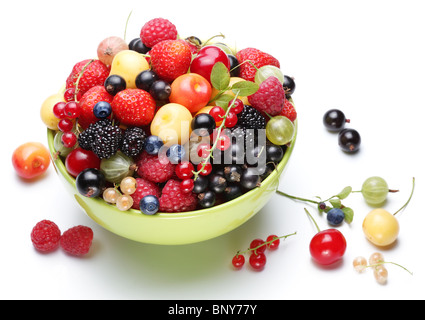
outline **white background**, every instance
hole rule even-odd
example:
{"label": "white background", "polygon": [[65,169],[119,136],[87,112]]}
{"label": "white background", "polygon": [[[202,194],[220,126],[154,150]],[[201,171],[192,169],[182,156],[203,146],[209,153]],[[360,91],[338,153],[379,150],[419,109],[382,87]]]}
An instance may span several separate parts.
{"label": "white background", "polygon": [[[424,194],[423,118],[425,77],[424,12],[421,1],[364,0],[348,1],[220,1],[209,2],[189,1],[12,1],[0,9],[0,29],[2,34],[1,63],[2,158],[2,206],[0,224],[0,298],[7,299],[424,299],[424,244],[425,213],[421,204]],[[279,188],[290,194],[311,198],[332,196],[348,184],[358,191],[365,179],[374,175],[384,176],[390,187],[401,191],[390,196],[384,208],[393,213],[406,201],[411,191],[412,177],[416,177],[416,189],[411,203],[398,217],[401,229],[397,243],[389,249],[376,248],[366,240],[362,232],[362,220],[371,209],[358,194],[353,194],[343,202],[355,210],[354,223],[339,228],[347,239],[348,247],[342,262],[330,268],[318,267],[310,258],[308,245],[315,232],[314,226],[304,212],[305,204],[275,195],[262,211],[241,227],[216,239],[186,246],[159,246],[133,242],[106,231],[87,217],[67,193],[51,167],[43,178],[28,184],[17,177],[10,162],[13,149],[27,141],[46,142],[46,130],[38,115],[42,101],[61,87],[76,62],[95,56],[98,43],[109,35],[123,36],[126,18],[133,9],[127,32],[127,40],[137,37],[143,24],[151,18],[164,17],[174,22],[181,36],[197,35],[203,39],[222,32],[229,43],[241,48],[254,46],[279,58],[283,72],[296,78],[297,87],[294,95],[299,117],[299,133],[295,149]],[[46,255],[36,252],[30,241],[31,228],[43,218],[57,222],[62,231],[79,224],[90,226],[94,232],[94,242],[90,254],[83,258],[70,257],[60,250]],[[233,271],[230,262],[236,251],[246,249],[252,239],[273,234],[284,235],[296,231],[297,235],[286,239],[278,250],[267,255],[267,264],[263,272],[255,272],[247,266],[239,271]],[[325,131],[321,117],[329,108],[341,108],[351,120],[349,126],[358,130],[363,138],[361,151],[354,155],[345,154],[338,147],[336,135]],[[376,283],[371,270],[359,275],[352,269],[352,260],[359,255],[367,257],[375,251],[381,251],[387,260],[401,264],[413,272],[413,276],[397,266],[388,264],[389,278],[385,286]],[[322,229],[328,228],[324,217],[319,216],[313,207],[307,206]]]}

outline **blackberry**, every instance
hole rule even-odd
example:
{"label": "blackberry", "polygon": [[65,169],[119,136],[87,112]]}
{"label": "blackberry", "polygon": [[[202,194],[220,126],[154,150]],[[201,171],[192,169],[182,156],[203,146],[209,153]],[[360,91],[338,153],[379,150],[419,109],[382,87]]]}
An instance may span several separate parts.
{"label": "blackberry", "polygon": [[95,133],[96,133],[98,129],[111,124],[111,121],[108,119],[103,119],[89,125],[89,127],[87,128],[82,132],[78,135],[78,143],[80,147],[86,150],[92,150],[92,145],[95,138]]}
{"label": "blackberry", "polygon": [[232,128],[232,137],[236,139],[241,139],[245,136],[245,140],[236,140],[239,141],[244,141],[245,144],[248,145],[253,141],[256,146],[258,135],[258,130],[264,130],[266,127],[266,120],[264,116],[256,109],[250,106],[245,105],[242,112],[238,114],[238,121],[236,126]]}
{"label": "blackberry", "polygon": [[94,139],[92,140],[91,147],[92,150],[100,159],[109,158],[117,152],[121,148],[123,136],[121,129],[117,126],[112,124],[110,120],[105,119],[98,122],[99,124],[94,127]]}
{"label": "blackberry", "polygon": [[131,157],[140,154],[144,146],[147,135],[145,131],[141,128],[137,127],[131,127],[133,128],[128,128],[124,133],[124,135],[121,150],[126,155]]}

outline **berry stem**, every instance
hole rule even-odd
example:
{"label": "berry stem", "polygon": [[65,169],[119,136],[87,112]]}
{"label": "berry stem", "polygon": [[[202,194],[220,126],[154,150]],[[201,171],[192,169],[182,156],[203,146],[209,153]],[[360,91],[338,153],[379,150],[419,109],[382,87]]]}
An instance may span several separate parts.
{"label": "berry stem", "polygon": [[259,248],[267,245],[270,244],[279,239],[283,239],[284,240],[289,237],[297,234],[296,230],[295,232],[294,232],[290,234],[277,237],[273,237],[273,239],[265,242],[261,244],[256,247],[252,248],[248,248],[247,250],[243,251],[238,251],[236,255],[244,254],[248,253],[252,251],[256,254],[256,252]]}
{"label": "berry stem", "polygon": [[76,81],[75,86],[74,99],[77,103],[79,101],[77,100],[78,96],[79,88],[78,89],[79,82],[83,74],[90,64],[96,60],[92,59],[90,61],[86,63],[86,64],[82,69]]}
{"label": "berry stem", "polygon": [[201,169],[197,171],[193,171],[194,176],[194,180],[196,180],[201,172],[205,169],[206,166],[209,161],[209,159],[213,157],[213,153],[220,139],[220,136],[221,132],[225,126],[225,121],[239,95],[239,91],[238,90],[231,104],[226,111],[225,115],[223,116],[223,120],[221,124],[217,129],[216,138],[213,145],[212,146],[209,150],[209,154],[204,159],[203,157]]}
{"label": "berry stem", "polygon": [[394,216],[406,207],[410,201],[413,195],[413,194],[415,187],[415,179],[413,176],[412,189],[411,193],[406,203],[398,210],[393,214]]}
{"label": "berry stem", "polygon": [[315,225],[318,231],[318,232],[322,232],[321,231],[315,220],[306,208],[304,208],[305,211],[308,215]]}
{"label": "berry stem", "polygon": [[225,37],[221,32],[219,35],[215,35],[211,37],[204,42],[201,47],[202,47],[206,46],[209,42],[215,38],[220,37],[224,39]]}
{"label": "berry stem", "polygon": [[394,262],[380,261],[378,263],[370,265],[365,266],[365,268],[371,268],[379,266],[387,263],[388,264],[392,264],[397,266],[403,269],[412,275],[413,275],[413,272],[409,271],[408,269],[401,265]]}
{"label": "berry stem", "polygon": [[124,35],[124,41],[126,41],[126,37],[127,29],[130,17],[131,17],[133,10],[131,10],[127,18],[125,26]]}
{"label": "berry stem", "polygon": [[292,199],[297,200],[308,202],[316,204],[321,204],[319,203],[324,202],[322,201],[320,202],[308,199],[298,197],[287,194],[279,190],[276,190],[276,194],[277,193],[281,195]]}

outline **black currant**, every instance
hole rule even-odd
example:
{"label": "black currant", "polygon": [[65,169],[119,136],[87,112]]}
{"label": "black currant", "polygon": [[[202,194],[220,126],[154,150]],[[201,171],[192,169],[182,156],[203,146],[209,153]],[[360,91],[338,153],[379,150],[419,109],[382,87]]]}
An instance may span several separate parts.
{"label": "black currant", "polygon": [[209,182],[208,178],[206,176],[198,175],[196,179],[194,181],[194,187],[192,191],[194,193],[198,194],[202,193],[207,189]]}
{"label": "black currant", "polygon": [[234,199],[242,195],[243,193],[242,189],[241,188],[238,184],[232,183],[234,184],[229,184],[224,191],[225,198],[229,201]]}
{"label": "black currant", "polygon": [[261,179],[259,174],[258,169],[257,169],[253,167],[248,167],[243,170],[242,173],[240,181],[241,186],[242,186],[247,189],[252,189],[260,185]]}
{"label": "black currant", "polygon": [[330,131],[335,132],[341,131],[345,126],[346,123],[350,122],[350,120],[346,119],[345,115],[341,110],[335,109],[331,109],[326,112],[323,117],[323,123],[326,128]]}
{"label": "black currant", "polygon": [[150,50],[150,48],[146,47],[141,40],[141,38],[136,38],[129,42],[129,50],[135,51],[139,53],[144,54],[148,53]]}
{"label": "black currant", "polygon": [[199,136],[208,136],[212,134],[214,129],[216,128],[216,124],[215,120],[210,114],[206,113],[200,113],[195,116],[192,120],[191,125],[192,131],[193,131]]}
{"label": "black currant", "polygon": [[79,193],[86,197],[94,198],[100,195],[103,191],[106,182],[105,177],[101,171],[97,169],[93,168],[88,168],[79,173],[76,179],[76,187]]}
{"label": "black currant", "polygon": [[229,58],[230,66],[230,76],[233,77],[239,77],[240,73],[240,71],[239,62],[235,56],[231,54],[227,54],[228,58]]}
{"label": "black currant", "polygon": [[278,145],[272,144],[268,144],[266,147],[266,158],[267,162],[273,162],[277,164],[278,163],[281,161],[284,155],[284,151],[282,147]]}
{"label": "black currant", "polygon": [[359,150],[361,142],[361,138],[359,133],[354,129],[344,129],[339,133],[338,137],[338,141],[339,145],[343,151],[350,153],[353,153]]}
{"label": "black currant", "polygon": [[231,165],[226,165],[224,168],[224,175],[225,179],[229,182],[239,182],[242,174],[242,168],[240,165],[234,164],[229,164]]}
{"label": "black currant", "polygon": [[145,91],[149,92],[151,87],[154,82],[160,80],[158,76],[154,71],[150,70],[145,70],[140,73],[137,76],[135,80],[136,87]]}
{"label": "black currant", "polygon": [[171,93],[171,85],[167,82],[163,80],[158,80],[154,82],[153,82],[150,88],[149,92],[154,99],[154,100],[159,101],[166,101],[169,97]]}
{"label": "black currant", "polygon": [[199,194],[198,196],[199,204],[204,208],[208,208],[214,206],[214,205],[216,201],[216,195],[213,191],[209,190]]}
{"label": "black currant", "polygon": [[215,192],[216,193],[220,193],[224,192],[224,191],[227,186],[227,180],[223,177],[217,174],[211,174],[213,175],[209,175],[209,189]]}
{"label": "black currant", "polygon": [[125,79],[118,75],[111,75],[105,80],[104,85],[105,89],[109,94],[114,95],[123,90],[126,89],[126,83]]}
{"label": "black currant", "polygon": [[284,75],[283,87],[285,92],[285,94],[288,98],[289,97],[294,93],[296,87],[295,82],[293,78],[286,75]]}

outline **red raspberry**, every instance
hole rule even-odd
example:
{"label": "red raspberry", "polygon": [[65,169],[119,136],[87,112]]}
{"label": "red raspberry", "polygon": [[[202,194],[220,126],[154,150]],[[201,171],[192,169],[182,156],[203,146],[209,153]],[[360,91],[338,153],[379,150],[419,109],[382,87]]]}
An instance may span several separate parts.
{"label": "red raspberry", "polygon": [[31,235],[31,239],[34,246],[38,251],[43,252],[50,252],[58,248],[61,236],[61,232],[57,225],[53,222],[48,220],[42,220],[36,224],[32,230]]}
{"label": "red raspberry", "polygon": [[147,47],[152,48],[156,44],[164,40],[177,40],[177,30],[175,25],[168,20],[163,18],[156,18],[149,21],[143,26],[141,30],[140,37],[142,41]]}
{"label": "red raspberry", "polygon": [[293,122],[295,121],[297,117],[297,113],[293,105],[289,100],[285,99],[284,104],[284,105],[280,114],[281,115],[286,117],[292,121]]}
{"label": "red raspberry", "polygon": [[100,101],[105,101],[111,103],[114,97],[108,93],[103,85],[99,85],[94,87],[90,89],[84,94],[79,102],[80,111],[80,115],[78,120],[78,124],[84,129],[87,129],[90,124],[94,123],[99,120],[94,114],[93,111],[94,106]]}
{"label": "red raspberry", "polygon": [[180,186],[181,181],[172,179],[167,182],[162,190],[162,194],[159,199],[161,212],[183,212],[195,210],[197,206],[197,199],[196,194],[191,192],[187,193],[183,192]]}
{"label": "red raspberry", "polygon": [[[271,55],[254,48],[247,48],[241,50],[237,52],[236,57],[239,63],[243,65],[240,66],[240,77],[246,80],[251,81],[255,81],[255,76],[256,70],[266,65],[271,65],[280,68],[280,64],[278,60]],[[246,61],[250,62],[242,63]]]}
{"label": "red raspberry", "polygon": [[153,195],[157,197],[159,200],[160,194],[160,189],[157,184],[142,178],[136,178],[137,187],[136,190],[131,196],[133,199],[133,209],[140,209],[139,205],[140,201],[144,196],[149,195]]}
{"label": "red raspberry", "polygon": [[247,97],[249,101],[252,106],[261,112],[265,112],[272,116],[275,116],[280,114],[282,110],[285,98],[285,93],[282,85],[278,78],[273,76],[271,76],[263,81],[260,86],[258,90],[255,94]]}
{"label": "red raspberry", "polygon": [[167,159],[165,154],[151,155],[144,151],[138,158],[136,162],[138,168],[137,172],[139,176],[148,180],[155,183],[161,183],[165,182],[171,178],[174,174],[176,165],[172,163]]}
{"label": "red raspberry", "polygon": [[[84,71],[79,81],[78,86],[78,90],[83,94],[93,87],[99,85],[103,85],[110,72],[109,68],[99,60],[95,60],[89,64]],[[87,59],[75,64],[71,72],[66,81],[66,89],[72,88],[76,88],[76,83],[83,69],[90,61],[90,59]]]}
{"label": "red raspberry", "polygon": [[64,251],[71,255],[80,256],[84,255],[88,253],[92,243],[93,237],[93,232],[91,228],[84,226],[80,225],[71,228],[64,232],[62,236],[60,241],[60,245]]}

